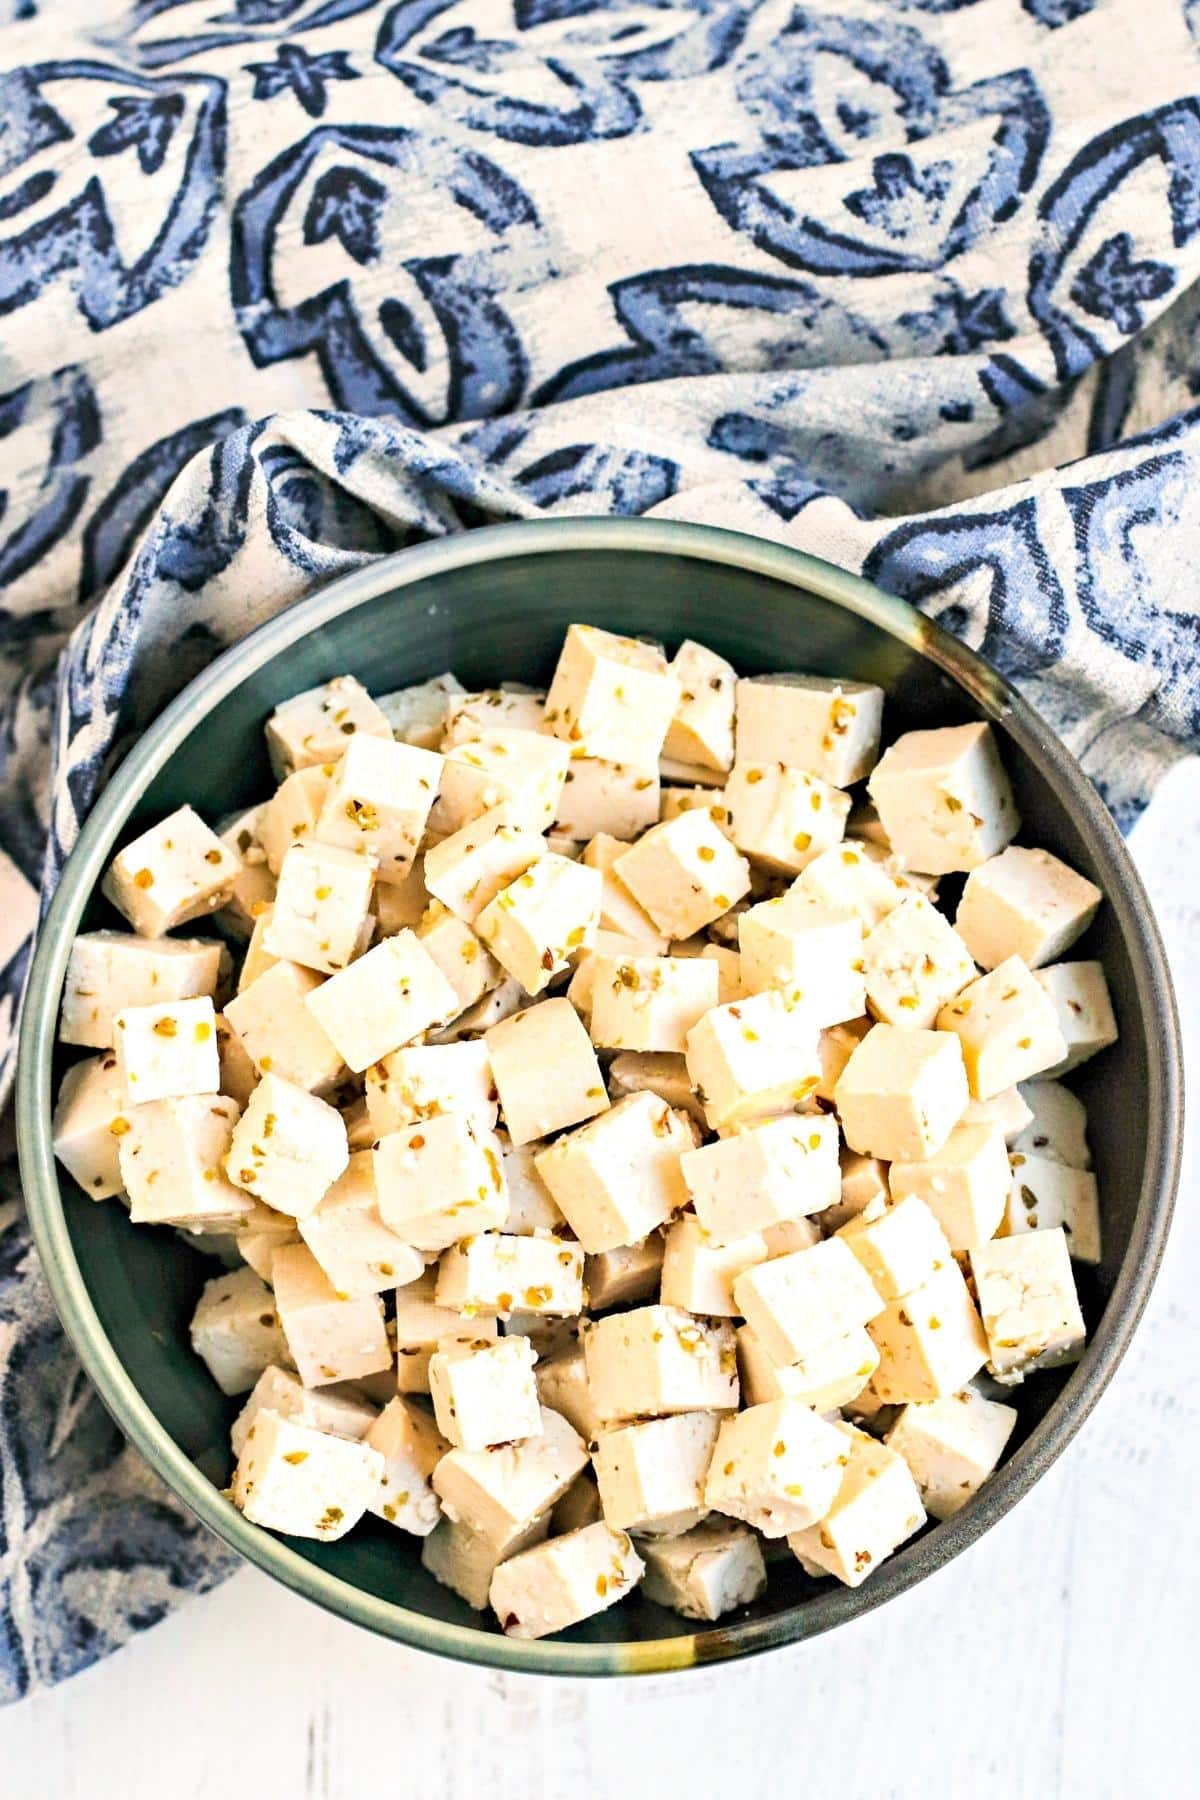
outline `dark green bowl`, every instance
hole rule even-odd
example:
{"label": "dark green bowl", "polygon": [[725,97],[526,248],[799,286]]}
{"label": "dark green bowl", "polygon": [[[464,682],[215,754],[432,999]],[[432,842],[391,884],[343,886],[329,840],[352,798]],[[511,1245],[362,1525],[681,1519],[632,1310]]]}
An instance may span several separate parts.
{"label": "dark green bowl", "polygon": [[[519,1670],[575,1674],[653,1672],[754,1652],[812,1635],[877,1606],[949,1561],[1014,1504],[1068,1444],[1114,1372],[1143,1308],[1164,1246],[1177,1178],[1181,1111],[1180,1049],[1168,970],[1146,897],[1109,815],[1070,755],[1000,676],[904,603],[819,560],[737,534],[679,524],[585,519],[502,526],[418,547],[344,578],[268,623],[216,661],[164,712],[117,769],[83,829],[42,932],[26,1000],[18,1082],[18,1119],[24,1187],[40,1252],[63,1323],[108,1408],[163,1479],[206,1524],[268,1573],[338,1614],[428,1651]],[[1030,842],[1050,847],[1101,885],[1108,901],[1079,951],[1105,961],[1122,1040],[1080,1072],[1103,1199],[1105,1260],[1083,1289],[1091,1343],[1081,1365],[1027,1383],[1016,1444],[1001,1471],[963,1512],[911,1542],[858,1591],[809,1580],[791,1559],[774,1565],[768,1594],[729,1623],[693,1630],[640,1596],[552,1641],[509,1641],[422,1571],[416,1542],[375,1521],[329,1547],[279,1538],[246,1522],[219,1491],[229,1475],[227,1436],[232,1411],[188,1348],[186,1323],[209,1265],[170,1232],[132,1231],[120,1206],[93,1203],[57,1170],[51,1151],[51,1102],[63,1058],[54,1037],[67,956],[76,931],[110,919],[98,882],[117,844],[186,800],[210,817],[258,801],[270,788],[261,724],[280,699],[348,670],[379,691],[453,669],[468,686],[548,678],[567,623],[579,619],[676,643],[686,634],[703,640],[745,672],[797,669],[878,681],[888,693],[887,731],[987,717],[997,727]]]}

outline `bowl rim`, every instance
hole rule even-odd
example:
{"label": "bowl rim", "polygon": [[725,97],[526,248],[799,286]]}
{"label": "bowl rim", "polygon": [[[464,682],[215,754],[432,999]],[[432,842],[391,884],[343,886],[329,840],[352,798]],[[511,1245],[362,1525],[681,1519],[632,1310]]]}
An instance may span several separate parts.
{"label": "bowl rim", "polygon": [[[779,543],[719,528],[673,521],[577,517],[498,524],[408,547],[339,577],[262,624],[215,659],[168,705],[118,765],[84,823],[40,929],[23,1002],[16,1087],[17,1134],[22,1182],[35,1243],[63,1326],[106,1408],[158,1475],[200,1521],[257,1567],[335,1614],[416,1648],[514,1672],[577,1676],[660,1673],[759,1652],[805,1639],[868,1612],[942,1568],[1012,1508],[1056,1460],[1084,1422],[1115,1372],[1142,1314],[1162,1258],[1179,1177],[1182,1129],[1182,1057],[1171,975],[1150,904],[1124,843],[1092,783],[1039,715],[995,669],[908,603],[821,559]],[[100,1324],[70,1242],[51,1144],[51,1071],[59,998],[72,938],[128,810],[202,717],[247,677],[313,630],[387,591],[412,587],[434,572],[537,554],[615,550],[727,565],[799,588],[862,617],[932,661],[1017,740],[1019,748],[1069,801],[1126,941],[1142,1016],[1160,1023],[1148,1036],[1149,1127],[1146,1159],[1130,1244],[1100,1326],[1063,1390],[1028,1438],[968,1507],[892,1557],[864,1587],[824,1592],[767,1617],[654,1640],[605,1643],[510,1639],[487,1629],[440,1621],[365,1591],[300,1556],[285,1539],[249,1523],[187,1457],[144,1402]]]}

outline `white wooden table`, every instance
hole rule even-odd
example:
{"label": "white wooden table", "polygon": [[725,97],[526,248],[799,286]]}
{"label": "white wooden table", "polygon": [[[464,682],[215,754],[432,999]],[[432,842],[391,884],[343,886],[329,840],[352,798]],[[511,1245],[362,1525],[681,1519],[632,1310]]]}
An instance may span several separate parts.
{"label": "white wooden table", "polygon": [[[461,1668],[375,1639],[324,1615],[249,1569],[66,1686],[0,1712],[0,1794],[7,1800],[318,1800],[361,1800],[397,1792],[427,1800],[460,1800],[486,1789],[491,1800],[610,1800],[747,1793],[813,1800],[913,1800],[1177,1797],[1200,1795],[1200,1652],[1200,1410],[1196,1396],[1200,1230],[1195,1201],[1200,1138],[1193,1132],[1167,1261],[1132,1352],[1078,1441],[1030,1497],[956,1564],[875,1614],[818,1641],[741,1665],[621,1684],[556,1681]],[[1133,840],[1175,967],[1190,1067],[1200,1062],[1200,763],[1176,768]]]}

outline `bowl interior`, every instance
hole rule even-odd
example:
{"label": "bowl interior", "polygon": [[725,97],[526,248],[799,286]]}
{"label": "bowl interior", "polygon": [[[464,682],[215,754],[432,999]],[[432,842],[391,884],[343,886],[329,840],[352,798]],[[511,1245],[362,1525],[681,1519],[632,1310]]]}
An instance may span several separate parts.
{"label": "bowl interior", "polygon": [[[785,580],[690,556],[601,547],[582,553],[566,550],[433,569],[411,585],[393,586],[323,622],[261,668],[254,668],[203,717],[198,711],[186,740],[129,808],[119,832],[122,840],[186,800],[210,818],[263,799],[273,785],[262,741],[262,721],[280,699],[347,670],[378,692],[453,670],[469,689],[513,678],[544,685],[572,618],[659,638],[672,649],[685,634],[705,641],[746,674],[791,669],[877,681],[887,690],[886,738],[914,725],[953,724],[984,715],[995,718],[1024,821],[1022,841],[1047,846],[1105,886],[1111,885],[1094,833],[1056,788],[1047,757],[1015,741],[1000,688],[969,668],[952,679],[943,643],[920,619],[897,606],[888,627]],[[133,1231],[119,1205],[93,1203],[60,1172],[63,1209],[73,1251],[100,1324],[146,1407],[202,1474],[222,1487],[229,1475],[228,1429],[237,1405],[222,1398],[187,1346],[187,1323],[201,1286],[215,1267],[169,1232]],[[1103,1195],[1104,1261],[1097,1271],[1080,1271],[1084,1306],[1091,1329],[1098,1324],[1130,1249],[1146,1160],[1151,1109],[1150,1040],[1156,1021],[1143,1015],[1131,952],[1111,905],[1072,954],[1103,958],[1122,1034],[1120,1045],[1091,1062],[1073,1081],[1089,1107],[1094,1157]],[[788,1638],[871,1601],[869,1582],[858,1598],[810,1581],[790,1557],[774,1565],[767,1595],[732,1624],[694,1627],[639,1597],[566,1634],[571,1641],[596,1645],[705,1638],[691,1654],[712,1656],[746,1621],[789,1618]],[[417,1541],[371,1520],[343,1542],[326,1546],[290,1540],[289,1551],[376,1599],[481,1636],[492,1627],[423,1571]],[[1045,1374],[1026,1384],[1014,1451],[1082,1373]],[[902,1551],[875,1580],[895,1584],[907,1559],[930,1559],[919,1540]],[[95,891],[83,904],[83,928],[116,921]],[[67,1057],[58,1051],[54,1084]]]}

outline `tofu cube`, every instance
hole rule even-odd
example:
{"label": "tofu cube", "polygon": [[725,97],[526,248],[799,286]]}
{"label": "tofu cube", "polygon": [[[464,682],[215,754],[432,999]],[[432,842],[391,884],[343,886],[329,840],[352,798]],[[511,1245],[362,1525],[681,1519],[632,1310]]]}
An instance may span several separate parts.
{"label": "tofu cube", "polygon": [[586,1443],[597,1441],[606,1424],[596,1409],[587,1376],[585,1354],[581,1343],[576,1340],[568,1346],[561,1347],[552,1355],[544,1355],[536,1366],[535,1377],[542,1405],[570,1422]]}
{"label": "tofu cube", "polygon": [[872,1378],[872,1388],[884,1404],[932,1400],[957,1392],[979,1371],[987,1357],[987,1346],[981,1324],[963,1275],[953,1261],[912,1292],[890,1302],[867,1326],[880,1354],[880,1366]]}
{"label": "tofu cube", "polygon": [[647,1598],[688,1618],[712,1622],[758,1598],[766,1588],[766,1569],[758,1539],[750,1529],[730,1521],[710,1519],[675,1538],[643,1541],[639,1549],[645,1565],[642,1588]]}
{"label": "tofu cube", "polygon": [[659,650],[646,643],[583,624],[570,625],[545,703],[545,727],[587,756],[625,762],[643,769],[654,769],[681,698],[681,686]]}
{"label": "tofu cube", "polygon": [[586,1303],[591,1312],[605,1311],[615,1306],[656,1297],[660,1288],[665,1252],[663,1232],[655,1231],[637,1243],[618,1247],[586,1258],[584,1277]]}
{"label": "tofu cube", "polygon": [[782,1399],[753,1406],[721,1422],[703,1494],[709,1507],[750,1524],[768,1538],[780,1538],[811,1525],[826,1515],[838,1491],[848,1456],[843,1433],[797,1401]]}
{"label": "tofu cube", "polygon": [[970,871],[957,909],[955,923],[974,960],[989,971],[1015,954],[1032,970],[1057,960],[1074,944],[1093,921],[1103,898],[1101,889],[1046,850],[1011,845],[995,857]]}
{"label": "tofu cube", "polygon": [[966,946],[953,927],[923,895],[910,893],[866,937],[863,950],[867,1005],[875,1018],[907,1029],[934,1029],[941,1008],[976,977],[977,972]]}
{"label": "tofu cube", "polygon": [[536,1167],[586,1253],[594,1254],[639,1241],[681,1209],[687,1200],[679,1156],[694,1145],[689,1125],[654,1095],[643,1092],[626,1097],[593,1120],[563,1136],[535,1156]]}
{"label": "tofu cube", "polygon": [[266,808],[264,803],[219,821],[216,830],[222,842],[241,862],[241,869],[235,878],[227,900],[214,916],[214,922],[227,934],[241,941],[248,939],[263,908],[273,902],[277,881],[268,866],[260,837],[260,826]]}
{"label": "tofu cube", "polygon": [[849,1426],[842,1425],[849,1457],[834,1501],[821,1521],[789,1536],[789,1546],[810,1575],[832,1575],[847,1586],[856,1587],[925,1523],[926,1516],[917,1487],[904,1459],[893,1450]]}
{"label": "tofu cube", "polygon": [[346,966],[358,954],[370,921],[370,903],[377,868],[373,857],[316,843],[296,843],[287,851],[282,864],[270,923],[264,934],[264,947],[274,955],[331,975]]}
{"label": "tofu cube", "polygon": [[349,1153],[344,1122],[334,1107],[270,1072],[263,1075],[232,1133],[225,1166],[229,1180],[276,1210],[300,1220],[310,1214],[348,1165]]}
{"label": "tofu cube", "polygon": [[710,1317],[735,1317],[738,1313],[732,1285],[736,1276],[768,1258],[767,1245],[761,1233],[755,1231],[720,1244],[713,1241],[694,1213],[683,1213],[666,1229],[661,1276],[661,1300],[665,1304]]}
{"label": "tofu cube", "polygon": [[1102,965],[1095,961],[1078,961],[1055,964],[1037,971],[1036,978],[1054,1006],[1060,1032],[1067,1047],[1066,1058],[1047,1072],[1053,1076],[1067,1073],[1117,1041],[1119,1033]]}
{"label": "tofu cube", "polygon": [[1017,1153],[1012,1158],[1010,1183],[999,1236],[1010,1237],[1027,1232],[1046,1231],[1061,1227],[1066,1236],[1072,1260],[1097,1265],[1101,1259],[1101,1229],[1096,1175],[1086,1170],[1069,1168],[1053,1159]]}
{"label": "tofu cube", "polygon": [[500,807],[510,822],[529,832],[542,833],[553,824],[560,804],[569,760],[568,748],[553,738],[529,731],[496,727],[469,742],[452,747],[445,753],[439,802],[433,816],[443,833],[450,834]]}
{"label": "tofu cube", "polygon": [[905,867],[930,875],[972,870],[999,854],[1016,834],[1021,822],[990,726],[979,722],[967,725],[908,732],[891,745],[873,769],[867,788],[891,847]]}
{"label": "tofu cube", "polygon": [[819,1029],[801,1007],[792,1008],[783,992],[772,990],[739,1002],[713,1007],[689,1033],[686,1042],[687,1069],[711,1130],[739,1126],[796,1109],[812,1096],[820,1083]]}
{"label": "tofu cube", "polygon": [[877,685],[793,674],[772,674],[737,681],[737,760],[757,763],[775,759],[817,776],[839,788],[865,778],[876,761],[882,721],[883,692]]}
{"label": "tofu cube", "polygon": [[305,1002],[309,1011],[351,1069],[361,1072],[459,1011],[456,994],[415,933],[404,930],[380,942],[357,961],[310,993]]}
{"label": "tofu cube", "polygon": [[220,942],[201,939],[153,939],[116,931],[96,931],[79,935],[72,946],[64,985],[59,1034],[61,1042],[103,1049],[113,1047],[115,1015],[125,1009],[203,996],[216,997],[226,957]]}
{"label": "tofu cube", "polygon": [[240,860],[188,805],[182,807],[126,845],[115,857],[101,884],[103,893],[141,936],[156,939],[171,929],[217,910],[228,900],[241,867]]}
{"label": "tofu cube", "polygon": [[686,1151],[681,1160],[683,1176],[701,1225],[715,1244],[724,1244],[799,1216],[822,1212],[840,1198],[837,1124],[832,1118],[814,1114],[781,1118],[748,1127],[723,1140]]}
{"label": "tofu cube", "polygon": [[737,1329],[737,1354],[743,1399],[748,1407],[785,1398],[798,1402],[821,1414],[849,1405],[862,1392],[880,1363],[878,1351],[864,1326],[817,1347],[806,1357],[793,1364],[777,1365],[767,1354],[753,1327],[746,1324]]}
{"label": "tofu cube", "polygon": [[926,1511],[939,1521],[949,1518],[966,1504],[995,1470],[1019,1417],[1014,1408],[988,1399],[968,1387],[955,1394],[935,1401],[905,1405],[884,1438],[888,1447],[903,1457],[915,1481]]}
{"label": "tofu cube", "polygon": [[601,832],[628,842],[659,821],[660,787],[657,765],[644,770],[628,763],[572,754],[556,816],[556,828],[572,839],[588,841]]}
{"label": "tofu cube", "polygon": [[509,1212],[502,1228],[505,1235],[566,1234],[564,1217],[536,1169],[534,1150],[527,1145],[514,1145],[507,1133],[497,1131],[509,1199]]}
{"label": "tofu cube", "polygon": [[593,1459],[604,1518],[613,1528],[666,1537],[690,1529],[705,1516],[704,1486],[720,1424],[720,1415],[710,1412],[690,1412],[606,1430],[597,1438]]}
{"label": "tofu cube", "polygon": [[392,1355],[385,1326],[382,1302],[375,1293],[352,1295],[335,1288],[306,1244],[282,1246],[275,1254],[271,1268],[276,1305],[289,1350],[302,1382],[308,1387],[354,1379],[391,1367]]}
{"label": "tofu cube", "polygon": [[356,734],[335,766],[315,830],[319,842],[375,858],[380,883],[401,882],[413,866],[441,780],[442,758],[432,752],[394,741],[389,732],[387,738]]}
{"label": "tofu cube", "polygon": [[266,949],[265,938],[270,928],[274,909],[273,902],[264,907],[254,923],[237,978],[236,991],[242,993],[281,960]]}
{"label": "tofu cube", "polygon": [[420,925],[432,903],[432,897],[425,882],[424,855],[417,855],[405,876],[385,884],[378,879],[371,899],[376,921],[376,938],[381,939],[393,935],[405,928],[415,929]]}
{"label": "tofu cube", "polygon": [[597,1047],[682,1054],[688,1033],[719,1000],[719,974],[715,963],[702,958],[597,956],[594,964],[590,1035]]}
{"label": "tofu cube", "polygon": [[619,1098],[638,1092],[650,1092],[662,1099],[674,1110],[684,1112],[703,1129],[706,1123],[704,1112],[692,1088],[684,1055],[669,1053],[624,1052],[615,1057],[609,1066],[608,1079],[612,1092]]}
{"label": "tofu cube", "polygon": [[301,1242],[295,1220],[256,1201],[251,1201],[252,1211],[248,1220],[237,1229],[236,1244],[238,1253],[246,1264],[266,1283],[271,1280],[271,1267],[275,1251],[284,1244]]}
{"label": "tofu cube", "polygon": [[606,1609],[631,1591],[641,1578],[644,1566],[627,1535],[598,1522],[513,1555],[496,1569],[489,1588],[489,1602],[507,1636],[533,1640],[563,1630]]}
{"label": "tofu cube", "polygon": [[399,1529],[426,1539],[441,1519],[441,1506],[430,1482],[434,1468],[451,1447],[427,1413],[402,1395],[391,1399],[366,1432],[364,1441],[383,1457],[383,1469],[377,1492],[367,1509]]}
{"label": "tofu cube", "polygon": [[266,723],[265,732],[268,753],[277,782],[296,770],[341,759],[357,734],[391,741],[393,731],[383,711],[355,678],[346,674],[280,703]]}
{"label": "tofu cube", "polygon": [[478,1311],[509,1314],[516,1308],[538,1315],[574,1316],[582,1310],[583,1253],[577,1244],[554,1237],[512,1236],[497,1232],[484,1232],[450,1248],[440,1261],[436,1293],[437,1303],[469,1314]]}
{"label": "tofu cube", "polygon": [[383,1467],[383,1457],[369,1445],[322,1433],[271,1410],[261,1412],[238,1461],[232,1484],[232,1501],[251,1522],[289,1535],[329,1542],[338,1541],[359,1522],[375,1494]]}
{"label": "tofu cube", "polygon": [[934,1213],[914,1194],[890,1206],[876,1219],[855,1218],[839,1230],[838,1237],[849,1247],[885,1301],[899,1298],[919,1287],[952,1262],[950,1246]]}
{"label": "tofu cube", "polygon": [[476,1003],[505,979],[504,972],[470,927],[434,900],[420,923],[418,935],[423,948],[442,974],[455,994],[455,1013],[459,1013]]}
{"label": "tofu cube", "polygon": [[862,923],[857,914],[833,910],[819,900],[794,890],[758,904],[741,914],[738,923],[741,981],[751,994],[782,987],[793,1007],[800,1008],[817,1026],[828,1027],[861,1016],[867,1003],[864,982],[864,944]]}
{"label": "tofu cube", "polygon": [[319,1432],[362,1442],[377,1417],[377,1410],[352,1387],[308,1390],[291,1371],[271,1365],[261,1374],[231,1428],[231,1446],[235,1457],[240,1457],[258,1416],[264,1412],[272,1412]]}
{"label": "tofu cube", "polygon": [[592,942],[599,920],[601,881],[596,871],[566,858],[548,853],[497,895],[478,916],[477,931],[499,962],[532,996],[542,992],[557,972],[566,968],[572,955]]}
{"label": "tofu cube", "polygon": [[122,1136],[130,1130],[129,1106],[115,1055],[106,1054],[83,1059],[67,1069],[60,1086],[52,1119],[53,1152],[82,1190],[97,1201],[124,1192],[119,1163],[119,1146]]}
{"label": "tofu cube", "polygon": [[677,762],[693,764],[718,772],[728,771],[733,763],[736,672],[730,663],[690,638],[682,643],[670,663],[670,671],[679,684],[680,696],[662,747],[662,755]]}
{"label": "tofu cube", "polygon": [[614,860],[613,871],[650,918],[656,929],[670,938],[683,939],[695,934],[726,912],[750,890],[749,866],[707,810],[693,810],[652,828]]}
{"label": "tofu cube", "polygon": [[264,806],[258,822],[258,834],[270,873],[277,881],[287,852],[297,842],[315,840],[318,822],[335,766],[329,762],[317,767],[304,768],[287,777]]}
{"label": "tofu cube", "polygon": [[531,1007],[491,1028],[484,1039],[509,1138],[517,1148],[606,1112],[609,1102],[605,1082],[588,1035],[569,999],[553,998]]}
{"label": "tofu cube", "polygon": [[424,1276],[397,1291],[395,1321],[397,1387],[401,1394],[427,1394],[429,1390],[429,1364],[433,1353],[441,1343],[495,1341],[499,1334],[496,1317],[484,1315],[469,1318],[451,1308],[437,1306],[435,1302],[437,1270],[430,1268]]}
{"label": "tofu cube", "polygon": [[987,1125],[999,1130],[1007,1144],[1012,1144],[1032,1120],[1034,1114],[1017,1086],[1012,1086],[987,1101],[970,1101],[963,1117],[963,1123]]}
{"label": "tofu cube", "polygon": [[189,1326],[191,1349],[205,1364],[222,1393],[232,1396],[250,1391],[266,1368],[276,1364],[290,1364],[292,1359],[281,1326],[273,1293],[253,1270],[246,1268],[206,1281]]}
{"label": "tofu cube", "polygon": [[425,682],[376,696],[376,703],[387,719],[395,740],[430,750],[437,750],[443,741],[446,717],[466,692],[453,673],[447,672]]}
{"label": "tofu cube", "polygon": [[813,775],[775,760],[756,762],[738,759],[721,796],[725,816],[721,827],[758,869],[788,875],[798,875],[809,863],[842,842],[850,808],[850,797]]}
{"label": "tofu cube", "polygon": [[469,1118],[479,1131],[491,1132],[497,1121],[497,1093],[487,1046],[483,1039],[443,1045],[414,1044],[395,1051],[366,1071],[366,1103],[372,1132],[369,1140],[443,1114],[458,1114]]}
{"label": "tofu cube", "polygon": [[988,1100],[1009,1087],[1063,1062],[1068,1052],[1053,1002],[1034,976],[1017,957],[1011,957],[964,988],[938,1015],[939,1033],[953,1033],[960,1041],[971,1098]]}
{"label": "tofu cube", "polygon": [[473,926],[482,911],[497,894],[524,874],[546,851],[544,838],[509,821],[506,807],[500,806],[479,816],[429,849],[424,858],[425,883],[430,893],[464,923]]}
{"label": "tofu cube", "polygon": [[745,1271],[734,1281],[734,1294],[740,1313],[753,1328],[766,1354],[781,1365],[798,1362],[834,1339],[843,1337],[882,1313],[883,1304],[871,1280],[845,1243],[835,1236],[808,1249],[778,1257]]}
{"label": "tofu cube", "polygon": [[381,1219],[401,1238],[424,1252],[440,1252],[460,1239],[482,1231],[499,1229],[507,1215],[508,1199],[498,1145],[492,1134],[479,1132],[469,1118],[446,1113],[382,1136],[372,1153]]}
{"label": "tofu cube", "polygon": [[929,1157],[941,1148],[960,1118],[969,1098],[962,1051],[951,1032],[912,1030],[879,1023],[870,1030],[852,1054],[836,1086],[835,1099],[846,1142],[855,1151],[887,1161],[910,1161]]}
{"label": "tofu cube", "polygon": [[581,1438],[564,1418],[543,1406],[540,1432],[516,1441],[479,1450],[451,1449],[433,1469],[432,1484],[448,1517],[475,1532],[497,1556],[508,1555],[539,1518],[548,1513],[587,1464],[589,1455]]}
{"label": "tofu cube", "polygon": [[167,1224],[187,1229],[224,1223],[232,1227],[246,1220],[254,1208],[250,1197],[224,1179],[223,1163],[240,1109],[236,1101],[220,1096],[207,1095],[157,1101],[135,1107],[128,1112],[129,1131],[117,1138],[122,1183],[130,1201],[130,1216],[132,1223]]}
{"label": "tofu cube", "polygon": [[353,1296],[374,1294],[401,1287],[423,1274],[425,1258],[386,1226],[379,1213],[374,1177],[372,1151],[365,1149],[352,1153],[347,1168],[325,1193],[317,1207],[300,1222],[300,1235],[335,1289]]}
{"label": "tofu cube", "polygon": [[864,932],[869,932],[899,904],[906,892],[884,866],[873,860],[861,844],[846,840],[809,860],[795,882],[795,892],[806,894],[838,912],[853,911],[862,921]]}
{"label": "tofu cube", "polygon": [[1033,1115],[1011,1143],[1012,1151],[1027,1155],[1034,1154],[1061,1162],[1071,1167],[1090,1168],[1092,1160],[1086,1137],[1087,1119],[1086,1107],[1077,1095],[1057,1081],[1047,1079],[1024,1084],[1019,1091]]}
{"label": "tofu cube", "polygon": [[659,931],[644,908],[636,900],[615,871],[615,863],[629,848],[629,844],[601,832],[595,836],[583,851],[582,860],[585,866],[596,869],[601,876],[601,892],[599,928],[639,943],[644,954],[666,955],[669,938]]}
{"label": "tofu cube", "polygon": [[912,1196],[922,1201],[938,1222],[953,1252],[963,1252],[990,1240],[998,1230],[1003,1216],[1010,1180],[1009,1160],[1002,1134],[994,1126],[962,1123],[956,1126],[939,1150],[926,1159],[892,1162],[888,1174],[891,1196],[898,1203]]}
{"label": "tofu cube", "polygon": [[995,1240],[972,1251],[971,1262],[987,1344],[988,1368],[1004,1385],[1015,1385],[1036,1369],[1050,1368],[1079,1361],[1087,1337],[1071,1267],[1068,1240],[1060,1227]]}
{"label": "tofu cube", "polygon": [[843,1146],[839,1152],[841,1180],[840,1198],[821,1218],[820,1223],[826,1231],[835,1231],[851,1219],[859,1217],[878,1217],[890,1203],[888,1179],[889,1167],[877,1158],[861,1155]]}
{"label": "tofu cube", "polygon": [[474,1451],[540,1434],[543,1428],[534,1373],[536,1354],[527,1338],[508,1336],[493,1343],[475,1345],[449,1344],[433,1353],[429,1367],[430,1390],[438,1428],[451,1445]]}
{"label": "tofu cube", "polygon": [[212,998],[202,997],[124,1009],[114,1018],[114,1050],[118,1072],[130,1104],[142,1104],[156,1100],[217,1093],[221,1078]]}
{"label": "tofu cube", "polygon": [[277,961],[227,1003],[225,1017],[259,1074],[273,1072],[301,1088],[325,1096],[332,1092],[346,1076],[346,1066],[342,1055],[307,1005],[307,997],[322,986],[323,977],[316,972],[289,961]]}
{"label": "tofu cube", "polygon": [[544,693],[512,684],[455,696],[447,703],[441,746],[443,750],[474,740],[495,728],[534,731],[541,731],[544,720]]}
{"label": "tofu cube", "polygon": [[659,1304],[611,1315],[588,1323],[582,1333],[589,1392],[598,1417],[609,1422],[703,1410],[727,1411],[737,1407],[738,1389],[735,1342],[732,1327],[724,1322],[707,1322],[681,1310]]}

